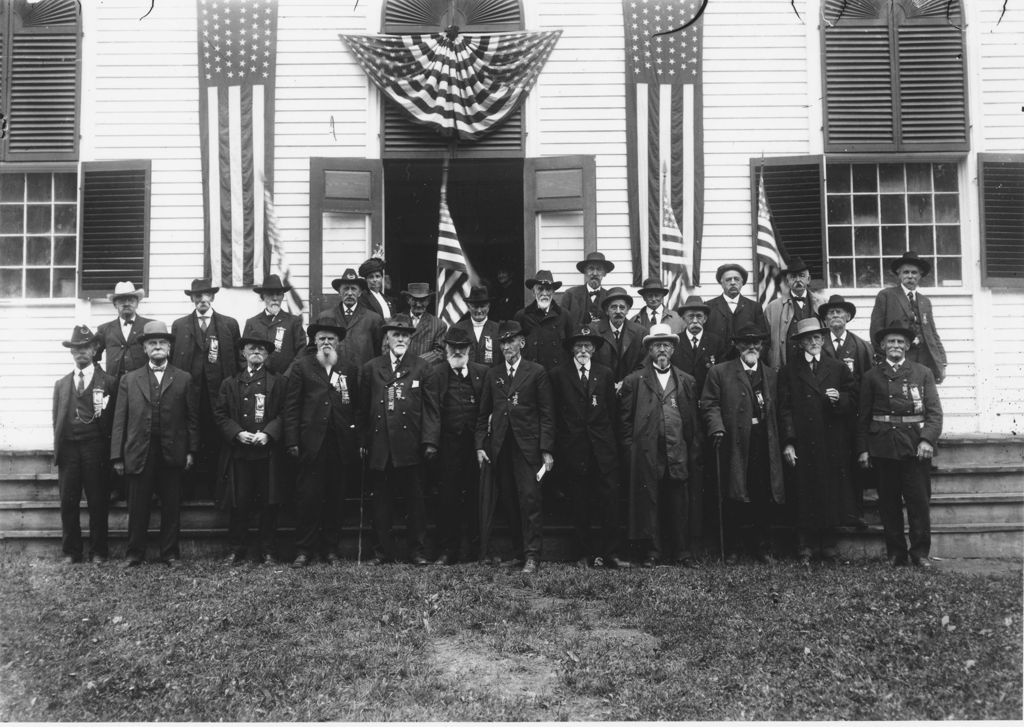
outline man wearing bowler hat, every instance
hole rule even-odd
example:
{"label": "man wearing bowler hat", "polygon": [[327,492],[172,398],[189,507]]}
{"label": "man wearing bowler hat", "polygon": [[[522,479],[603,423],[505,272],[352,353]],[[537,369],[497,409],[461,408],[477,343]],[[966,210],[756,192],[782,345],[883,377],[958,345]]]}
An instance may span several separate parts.
{"label": "man wearing bowler hat", "polygon": [[[735,332],[741,328],[752,325],[761,330],[768,331],[763,310],[757,302],[740,294],[741,289],[748,281],[748,271],[740,265],[733,262],[719,266],[716,272],[716,278],[724,293],[707,301],[709,311],[705,330],[724,341],[731,341]],[[738,354],[733,346],[727,358],[736,358]]]}
{"label": "man wearing bowler hat", "polygon": [[125,477],[128,487],[128,521],[127,566],[138,566],[145,560],[147,532],[153,495],[158,494],[161,508],[159,546],[160,559],[173,568],[180,564],[179,538],[181,489],[184,472],[192,469],[200,442],[198,414],[198,393],[189,373],[168,363],[175,338],[162,321],[152,321],[146,324],[141,339],[149,360],[147,365],[126,374],[120,380],[111,436],[110,455],[114,470]]}
{"label": "man wearing bowler hat", "polygon": [[595,323],[603,317],[602,304],[608,292],[602,288],[602,282],[605,276],[615,268],[614,263],[606,259],[603,253],[595,251],[587,254],[575,267],[584,275],[584,284],[566,289],[561,300],[561,306],[569,316],[572,326]]}
{"label": "man wearing bowler hat", "polygon": [[550,270],[538,270],[535,275],[525,281],[525,286],[533,292],[534,301],[516,313],[514,319],[521,327],[525,342],[522,354],[525,359],[541,364],[546,370],[550,370],[567,358],[563,343],[572,332],[572,324],[569,315],[554,299],[554,294],[562,285],[561,281],[555,281]]}
{"label": "man wearing bowler hat", "polygon": [[637,291],[644,301],[645,305],[637,315],[633,317],[632,321],[638,323],[644,331],[645,336],[649,331],[651,326],[658,323],[668,324],[673,333],[680,334],[684,326],[679,313],[667,308],[664,301],[669,291],[660,278],[656,277],[650,277],[645,279],[641,288]]}
{"label": "man wearing bowler hat", "polygon": [[193,312],[174,321],[170,330],[174,340],[171,362],[175,366],[188,372],[199,393],[200,448],[196,457],[195,470],[183,493],[186,498],[212,498],[215,493],[216,468],[221,447],[221,440],[213,410],[222,382],[236,374],[240,367],[239,326],[235,319],[216,312],[212,307],[218,288],[208,279],[195,279],[184,293],[189,296],[194,306]]}
{"label": "man wearing bowler hat", "polygon": [[357,275],[355,270],[348,267],[341,276],[332,281],[332,287],[341,295],[338,304],[323,315],[343,326],[347,332],[338,349],[338,353],[341,364],[345,367],[354,366],[358,368],[381,353],[383,318],[360,300],[360,296],[368,290],[366,282],[363,278]]}
{"label": "man wearing bowler hat", "polygon": [[605,345],[598,347],[593,354],[595,361],[611,369],[617,392],[626,376],[641,366],[647,353],[642,341],[645,331],[639,324],[626,318],[633,304],[633,299],[624,288],[616,287],[609,290],[602,304],[604,314],[601,320],[591,326],[593,332],[603,340]]}
{"label": "man wearing bowler hat", "polygon": [[409,318],[414,329],[409,342],[409,353],[421,357],[429,364],[433,365],[444,359],[444,338],[447,328],[446,324],[427,309],[434,295],[427,282],[408,283],[407,289],[402,292],[409,310]]}
{"label": "man wearing bowler hat", "polygon": [[779,296],[768,303],[764,312],[767,322],[770,339],[766,362],[777,371],[781,369],[791,355],[799,355],[801,348],[797,338],[793,337],[799,321],[809,318],[817,319],[817,307],[822,301],[815,299],[810,290],[810,269],[800,256],[793,256],[782,273],[785,277],[787,294]]}
{"label": "man wearing bowler hat", "polygon": [[307,341],[301,314],[295,314],[282,310],[284,295],[293,288],[290,284],[282,282],[278,274],[267,275],[262,284],[252,288],[260,297],[264,310],[246,321],[242,333],[243,337],[265,340],[273,343],[273,349],[265,365],[268,371],[281,375],[287,370],[292,361],[306,346]]}
{"label": "man wearing bowler hat", "polygon": [[65,563],[79,563],[83,557],[83,546],[80,522],[80,501],[84,491],[88,505],[90,540],[90,560],[97,564],[108,558],[108,498],[106,478],[114,393],[118,382],[94,363],[99,344],[97,338],[86,325],[74,327],[70,339],[63,341],[63,346],[69,349],[74,362],[73,369],[55,383],[53,394],[54,459],[57,465],[62,529],[62,548]]}
{"label": "man wearing bowler hat", "polygon": [[378,257],[370,257],[359,266],[358,275],[366,281],[367,289],[359,296],[359,302],[385,319],[392,317],[397,311],[397,301],[392,297],[384,294],[384,285],[386,265],[384,260]]}
{"label": "man wearing bowler hat", "polygon": [[898,285],[883,289],[877,294],[871,316],[870,333],[873,341],[877,341],[877,333],[884,328],[901,327],[910,330],[913,334],[906,357],[910,361],[923,365],[933,372],[936,384],[943,383],[946,373],[947,359],[945,349],[937,330],[931,300],[919,291],[921,280],[928,276],[932,268],[931,262],[912,251],[907,251],[899,258],[893,261],[890,268],[897,278]]}
{"label": "man wearing bowler hat", "polygon": [[470,294],[465,300],[469,308],[469,315],[456,323],[454,327],[464,329],[470,337],[471,342],[470,357],[472,361],[487,366],[493,365],[502,358],[497,343],[498,322],[490,319],[490,310],[494,299],[490,294],[487,285],[471,286]]}

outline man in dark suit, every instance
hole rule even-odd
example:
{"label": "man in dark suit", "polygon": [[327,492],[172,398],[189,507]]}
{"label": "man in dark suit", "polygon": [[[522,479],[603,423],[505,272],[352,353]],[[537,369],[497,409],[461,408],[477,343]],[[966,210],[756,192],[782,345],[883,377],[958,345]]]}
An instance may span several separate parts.
{"label": "man in dark suit", "polygon": [[548,371],[567,358],[563,343],[573,330],[569,314],[554,299],[554,293],[561,285],[561,281],[555,281],[550,270],[538,270],[535,276],[525,281],[525,286],[533,292],[534,301],[516,313],[514,319],[521,327],[525,340],[525,346],[522,352],[523,358],[539,363]]}
{"label": "man in dark suit", "polygon": [[126,566],[138,566],[145,560],[146,540],[153,494],[159,497],[161,512],[159,546],[161,560],[173,568],[180,564],[179,538],[182,473],[192,469],[199,446],[198,394],[189,373],[167,363],[174,337],[160,320],[146,323],[141,339],[149,361],[147,365],[126,374],[121,378],[112,428],[110,457],[117,474],[127,476],[129,516]]}
{"label": "man in dark suit", "polygon": [[282,310],[282,304],[285,294],[292,289],[291,284],[283,283],[278,275],[274,274],[265,277],[262,285],[252,288],[260,297],[265,310],[245,321],[242,337],[266,340],[274,345],[268,360],[265,364],[267,370],[278,375],[284,374],[294,358],[302,352],[307,343],[302,316]]}
{"label": "man in dark suit", "polygon": [[672,363],[695,378],[697,385],[697,396],[702,393],[708,370],[713,366],[726,360],[732,347],[725,341],[706,331],[705,326],[710,309],[699,296],[688,296],[682,307],[678,309],[685,326],[679,333],[681,339],[672,356]]}
{"label": "man in dark suit", "polygon": [[[741,295],[740,291],[748,280],[748,272],[739,264],[732,263],[722,265],[717,269],[716,278],[723,290],[723,294],[714,298],[707,302],[709,310],[707,323],[705,329],[711,334],[724,341],[730,341],[735,332],[741,328],[751,325],[761,330],[767,331],[767,323],[763,311],[757,302]],[[734,347],[727,356],[732,359],[738,356]]]}
{"label": "man in dark suit", "polygon": [[604,317],[593,328],[594,332],[607,344],[597,348],[594,354],[594,361],[611,369],[617,392],[624,378],[642,365],[647,353],[642,344],[642,340],[645,333],[640,324],[627,320],[627,315],[633,304],[633,299],[623,288],[615,287],[608,291],[603,303]]}
{"label": "man in dark suit", "polygon": [[93,363],[99,343],[92,331],[85,325],[75,327],[69,340],[63,341],[63,346],[69,349],[75,364],[73,370],[55,383],[53,394],[54,459],[57,465],[62,529],[62,549],[65,564],[80,562],[83,556],[83,546],[80,522],[80,501],[84,490],[88,507],[90,539],[90,560],[96,564],[105,561],[109,554],[107,539],[108,525],[108,498],[106,476],[109,448],[109,440],[116,380]]}
{"label": "man in dark suit", "polygon": [[437,531],[439,554],[435,565],[446,565],[457,562],[463,535],[467,541],[467,551],[474,560],[479,550],[479,468],[476,457],[475,430],[484,378],[488,367],[471,359],[472,340],[466,330],[456,326],[448,330],[445,339],[446,360],[429,369],[424,384],[424,410],[422,438],[426,460],[439,462],[441,487]]}
{"label": "man in dark suit", "polygon": [[499,496],[511,530],[515,546],[522,554],[524,574],[534,573],[538,569],[542,543],[542,504],[540,486],[540,478],[554,466],[555,414],[550,382],[543,365],[523,359],[522,352],[527,342],[518,320],[500,324],[499,342],[505,362],[489,369],[485,381],[476,429],[477,458],[480,464],[493,463]]}
{"label": "man in dark suit", "polygon": [[908,250],[898,259],[893,261],[890,267],[899,281],[899,285],[881,290],[877,295],[871,315],[870,332],[872,340],[876,340],[877,333],[884,328],[898,327],[911,330],[913,334],[907,354],[907,360],[923,365],[933,372],[936,384],[942,384],[946,376],[947,356],[936,326],[931,301],[918,290],[921,280],[931,272],[931,262]]}
{"label": "man in dark suit", "polygon": [[365,261],[359,266],[358,275],[366,281],[366,288],[359,297],[359,302],[379,315],[385,320],[397,313],[397,301],[392,297],[384,294],[384,285],[386,264],[382,258],[372,257]]}
{"label": "man in dark suit", "polygon": [[446,324],[426,309],[434,295],[428,283],[415,282],[409,284],[407,289],[402,292],[409,310],[409,316],[414,329],[409,342],[409,353],[423,358],[428,364],[433,365],[444,359],[444,338],[447,328]]}
{"label": "man in dark suit", "polygon": [[341,528],[345,481],[357,472],[356,404],[359,387],[357,368],[342,363],[339,348],[347,333],[345,327],[329,316],[322,316],[306,331],[316,350],[315,354],[297,358],[289,372],[284,413],[284,442],[287,453],[298,461],[296,485],[296,542],[298,553],[291,567],[300,568],[308,566],[315,555],[322,552],[329,564],[340,563]]}
{"label": "man in dark suit", "polygon": [[408,315],[399,314],[383,324],[387,352],[367,362],[361,369],[360,414],[363,419],[363,448],[373,486],[374,525],[378,539],[374,564],[395,562],[396,550],[392,529],[395,498],[400,492],[405,498],[407,539],[410,561],[416,565],[426,565],[426,517],[421,468],[422,462],[422,432],[424,416],[424,381],[430,368],[426,360],[410,352],[409,343],[414,330]]}
{"label": "man in dark suit", "polygon": [[649,331],[651,326],[658,323],[664,323],[669,325],[673,333],[680,334],[684,327],[683,322],[678,312],[667,308],[664,303],[665,296],[669,293],[669,290],[658,277],[650,277],[643,281],[643,285],[637,292],[644,299],[645,305],[637,315],[633,317],[632,321],[640,325],[646,335]]}
{"label": "man in dark suit", "polygon": [[343,367],[355,366],[358,370],[367,362],[381,353],[383,318],[366,305],[360,302],[360,295],[368,290],[365,280],[357,275],[352,268],[345,270],[342,276],[332,281],[332,286],[341,296],[339,304],[323,315],[345,327],[347,332],[338,349],[339,360]]}
{"label": "man in dark suit", "polygon": [[584,275],[584,284],[567,289],[563,294],[559,304],[568,315],[573,329],[585,324],[592,325],[603,318],[602,305],[608,293],[601,285],[605,276],[615,268],[614,263],[606,259],[603,253],[595,251],[588,254],[575,266]]}
{"label": "man in dark suit", "polygon": [[502,358],[497,348],[497,342],[498,322],[489,318],[491,305],[494,300],[486,286],[473,286],[466,302],[469,308],[469,315],[456,323],[454,327],[463,329],[468,333],[471,341],[470,357],[472,361],[487,366],[493,365]]}
{"label": "man in dark suit", "polygon": [[[628,568],[632,564],[620,558],[619,505],[620,473],[617,453],[618,443],[615,430],[618,419],[618,401],[612,370],[594,361],[594,352],[607,344],[590,326],[581,326],[565,343],[573,357],[549,373],[555,397],[558,459],[567,476],[572,504],[572,518],[576,533],[580,565],[585,568],[602,566]],[[595,509],[601,526],[601,538],[595,543],[592,537],[592,524]]]}
{"label": "man in dark suit", "polygon": [[213,410],[222,381],[235,375],[240,368],[239,329],[237,320],[213,311],[212,304],[219,289],[208,279],[194,279],[185,294],[189,296],[194,306],[193,312],[174,321],[171,328],[174,343],[171,361],[174,366],[188,372],[199,393],[200,448],[196,454],[195,471],[186,486],[183,495],[186,499],[214,498],[216,486],[216,472],[221,446],[221,439]]}

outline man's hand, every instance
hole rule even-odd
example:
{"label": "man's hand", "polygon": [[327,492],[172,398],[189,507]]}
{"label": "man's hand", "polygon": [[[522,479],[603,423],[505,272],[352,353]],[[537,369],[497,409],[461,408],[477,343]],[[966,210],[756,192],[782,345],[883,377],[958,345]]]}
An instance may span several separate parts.
{"label": "man's hand", "polygon": [[931,460],[934,454],[934,448],[930,443],[924,440],[921,440],[918,446],[916,455],[919,460],[924,461]]}
{"label": "man's hand", "polygon": [[542,459],[545,467],[547,471],[551,471],[554,465],[554,458],[551,454],[546,452],[542,452]]}
{"label": "man's hand", "polygon": [[437,457],[438,453],[438,449],[435,445],[431,444],[427,444],[424,448],[424,456],[428,461],[432,461]]}
{"label": "man's hand", "polygon": [[724,438],[724,432],[716,432],[711,435],[712,444],[715,450],[719,449]]}
{"label": "man's hand", "polygon": [[360,457],[361,459],[365,459],[368,455],[368,449],[365,447],[360,447],[359,450]]}
{"label": "man's hand", "polygon": [[120,460],[113,463],[113,471],[119,476],[123,476],[125,470],[123,461]]}
{"label": "man's hand", "polygon": [[829,388],[825,390],[826,397],[834,404],[839,401],[840,395],[837,389],[833,388]]}
{"label": "man's hand", "polygon": [[248,444],[252,443],[252,434],[248,432],[243,430],[236,435],[236,439],[243,444]]}
{"label": "man's hand", "polygon": [[187,453],[185,463],[184,470],[187,471],[191,470],[194,465],[195,461],[195,456],[191,453]]}
{"label": "man's hand", "polygon": [[797,460],[797,456],[795,448],[792,444],[787,444],[784,448],[783,453],[784,458],[787,464],[795,467]]}
{"label": "man's hand", "polygon": [[482,466],[483,464],[491,462],[485,450],[481,449],[477,449],[477,455],[478,465]]}
{"label": "man's hand", "polygon": [[935,377],[937,385],[942,384],[946,376],[946,367],[941,367],[937,376]]}
{"label": "man's hand", "polygon": [[258,446],[266,446],[269,442],[269,436],[264,432],[252,433],[251,437],[250,442]]}
{"label": "man's hand", "polygon": [[869,453],[865,451],[860,453],[858,457],[858,463],[861,468],[866,469],[872,468],[871,465]]}
{"label": "man's hand", "polygon": [[299,455],[299,448],[296,444],[292,446],[288,446],[286,450],[287,454],[293,457],[297,458]]}

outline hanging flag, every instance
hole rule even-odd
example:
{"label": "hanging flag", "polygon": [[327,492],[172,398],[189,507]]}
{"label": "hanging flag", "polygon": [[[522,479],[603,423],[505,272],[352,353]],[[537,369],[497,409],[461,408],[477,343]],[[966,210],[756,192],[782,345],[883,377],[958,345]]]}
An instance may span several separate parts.
{"label": "hanging flag", "polygon": [[264,184],[264,213],[266,229],[271,251],[271,269],[276,270],[285,285],[292,286],[285,301],[285,305],[289,312],[301,315],[304,309],[304,303],[296,288],[290,283],[290,267],[285,256],[283,244],[280,238],[272,192],[269,185]]}
{"label": "hanging flag", "polygon": [[437,316],[450,326],[457,322],[470,311],[465,299],[471,294],[471,286],[476,277],[461,247],[446,201],[447,167],[443,173],[440,203],[437,262]]}
{"label": "hanging flag", "polygon": [[204,199],[204,269],[216,285],[226,287],[250,286],[262,280],[270,264],[270,246],[264,214],[264,180],[273,181],[273,137],[277,8],[276,0],[198,0],[198,49],[200,128]]}
{"label": "hanging flag", "polygon": [[[687,263],[692,259],[692,250],[687,250],[688,246],[681,232],[672,208],[668,187],[663,182],[662,189],[662,224],[660,229],[662,278],[669,290],[664,303],[667,310],[673,310],[682,305],[690,291],[692,275]],[[662,178],[665,179],[667,172],[663,172]]]}
{"label": "hanging flag", "polygon": [[673,214],[689,250],[686,266],[692,273],[691,285],[699,284],[704,199],[702,117],[702,18],[685,28],[663,35],[655,34],[679,28],[692,20],[698,11],[697,4],[672,0],[623,0],[625,39],[628,196],[634,284],[639,286],[644,277],[661,275],[661,230],[663,222],[660,170],[665,166],[668,171],[666,183]]}
{"label": "hanging flag", "polygon": [[779,243],[777,242],[768,204],[762,169],[759,173],[758,186],[758,203],[756,249],[756,256],[758,263],[758,302],[764,309],[770,301],[779,296],[780,292],[777,283],[777,274],[781,267],[782,257]]}
{"label": "hanging flag", "polygon": [[408,35],[340,36],[373,83],[414,122],[431,127],[442,136],[468,140],[479,139],[512,115],[525,99],[560,36],[561,31],[478,34],[460,34],[455,29],[444,33]]}

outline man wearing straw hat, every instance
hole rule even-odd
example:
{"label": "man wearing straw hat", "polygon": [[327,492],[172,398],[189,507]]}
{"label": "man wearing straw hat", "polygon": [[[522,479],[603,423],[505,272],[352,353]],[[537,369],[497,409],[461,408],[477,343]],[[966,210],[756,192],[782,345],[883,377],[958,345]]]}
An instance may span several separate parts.
{"label": "man wearing straw hat", "polygon": [[447,328],[446,324],[428,310],[428,305],[434,294],[426,282],[413,282],[402,292],[409,310],[410,321],[414,329],[409,342],[409,353],[421,357],[429,364],[436,364],[444,359],[444,338]]}
{"label": "man wearing straw hat", "polygon": [[577,263],[576,267],[584,277],[584,284],[567,289],[562,295],[561,306],[568,315],[574,328],[584,324],[591,325],[603,318],[602,304],[608,292],[602,288],[602,282],[605,276],[615,268],[614,263],[606,259],[604,254],[597,250],[586,255],[584,259]]}
{"label": "man wearing straw hat", "polygon": [[243,337],[265,340],[273,344],[272,351],[265,365],[269,372],[280,375],[286,371],[294,358],[306,347],[307,341],[302,316],[282,310],[282,304],[285,294],[293,288],[290,284],[282,282],[280,276],[273,274],[266,276],[262,284],[253,288],[254,292],[258,294],[264,307],[260,313],[246,320],[242,333]]}
{"label": "man wearing straw hat", "polygon": [[454,328],[461,328],[469,334],[472,343],[470,351],[470,357],[474,362],[488,366],[494,365],[501,357],[497,342],[498,322],[490,318],[491,307],[495,300],[486,285],[472,286],[470,294],[465,301],[469,308],[469,315],[455,324]]}

